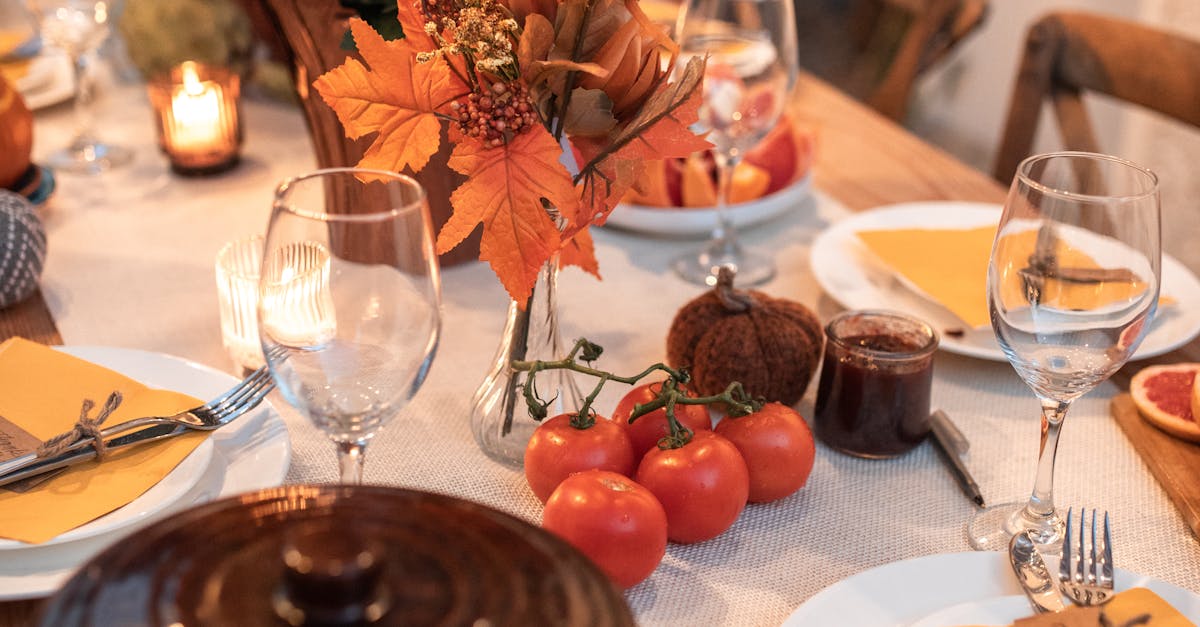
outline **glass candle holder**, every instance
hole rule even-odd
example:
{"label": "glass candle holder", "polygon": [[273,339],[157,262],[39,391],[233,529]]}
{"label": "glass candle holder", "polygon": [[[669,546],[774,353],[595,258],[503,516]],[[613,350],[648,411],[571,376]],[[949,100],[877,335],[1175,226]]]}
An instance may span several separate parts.
{"label": "glass candle holder", "polygon": [[238,163],[242,137],[240,122],[240,80],[238,75],[225,69],[188,61],[175,68],[168,74],[154,78],[148,84],[149,98],[158,118],[158,135],[160,146],[167,156],[173,171],[185,175],[205,175],[226,171]]}
{"label": "glass candle holder", "polygon": [[855,456],[874,458],[892,457],[904,453],[921,443],[930,431],[930,404],[934,353],[938,345],[938,335],[927,323],[905,315],[882,311],[854,311],[841,314],[827,324],[824,356],[814,412],[814,425],[817,436],[830,447]]}
{"label": "glass candle holder", "polygon": [[259,339],[257,321],[257,296],[263,250],[263,238],[259,235],[226,243],[216,255],[215,267],[223,346],[238,369],[256,369],[265,363]]}
{"label": "glass candle holder", "polygon": [[273,250],[263,262],[263,275],[267,280],[260,283],[261,311],[261,324],[281,345],[314,349],[324,345],[337,334],[335,312],[329,283],[331,256],[329,249],[315,241],[291,243]]}

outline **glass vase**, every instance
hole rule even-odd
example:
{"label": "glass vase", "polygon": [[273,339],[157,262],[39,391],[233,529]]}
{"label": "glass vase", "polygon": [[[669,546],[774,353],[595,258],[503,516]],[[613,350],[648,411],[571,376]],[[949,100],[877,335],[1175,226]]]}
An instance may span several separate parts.
{"label": "glass vase", "polygon": [[[510,364],[515,360],[553,360],[566,356],[560,333],[556,292],[559,264],[557,254],[543,265],[524,310],[514,301],[510,302],[505,325],[491,368],[472,399],[471,427],[478,446],[491,458],[514,467],[522,467],[526,444],[540,423],[530,417],[523,393],[527,373],[514,371]],[[547,410],[549,417],[579,409],[583,396],[568,370],[548,370],[538,374],[536,381],[538,396],[551,402]]]}

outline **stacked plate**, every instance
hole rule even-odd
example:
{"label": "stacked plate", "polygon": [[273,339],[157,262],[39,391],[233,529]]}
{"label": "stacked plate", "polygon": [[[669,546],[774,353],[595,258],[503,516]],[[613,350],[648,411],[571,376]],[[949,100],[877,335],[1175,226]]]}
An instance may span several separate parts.
{"label": "stacked plate", "polygon": [[[79,566],[106,547],[165,516],[213,499],[281,485],[290,463],[290,448],[287,430],[281,418],[268,401],[214,434],[155,486],[125,507],[37,546],[0,538],[0,601],[46,596],[60,587]],[[175,390],[206,400],[217,396],[238,382],[234,377],[202,365],[163,354],[126,349],[99,347],[60,347],[63,351],[116,371],[152,387]]]}
{"label": "stacked plate", "polygon": [[[1006,554],[998,552],[967,552],[932,555],[888,564],[862,572],[830,586],[809,599],[784,621],[783,627],[803,627],[821,625],[866,625],[920,627],[954,627],[962,625],[1005,625],[1033,613],[1008,565]],[[1156,593],[1191,621],[1200,621],[1200,595],[1163,581],[1117,568],[1114,579],[1118,592],[1137,587],[1148,588]]]}
{"label": "stacked plate", "polygon": [[[811,249],[811,265],[815,277],[826,293],[848,309],[890,309],[908,312],[926,320],[940,330],[961,328],[961,333],[943,333],[939,347],[949,352],[996,361],[1006,361],[990,326],[967,329],[949,310],[932,300],[877,261],[858,239],[856,232],[887,229],[964,229],[1000,223],[1001,207],[993,204],[931,201],[892,205],[858,213],[836,223],[818,236]],[[1160,308],[1147,336],[1133,358],[1144,359],[1168,352],[1188,343],[1200,333],[1200,281],[1184,264],[1164,253],[1162,261],[1162,293],[1176,299],[1176,304]],[[980,277],[980,294],[983,299],[984,279]]]}
{"label": "stacked plate", "polygon": [[16,87],[30,110],[35,110],[51,106],[70,99],[74,92],[74,78],[71,58],[63,50],[42,46],[36,54],[28,58],[7,61],[0,65],[0,70]]}

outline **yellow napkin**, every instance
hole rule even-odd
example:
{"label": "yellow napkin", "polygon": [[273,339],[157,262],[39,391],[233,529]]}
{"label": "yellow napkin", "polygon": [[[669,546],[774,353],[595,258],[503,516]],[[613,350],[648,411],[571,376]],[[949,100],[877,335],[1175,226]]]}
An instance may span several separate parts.
{"label": "yellow napkin", "polygon": [[[996,234],[996,226],[984,226],[970,229],[894,229],[857,232],[858,238],[876,257],[932,299],[948,309],[970,327],[980,327],[989,323],[985,284],[992,244]],[[1090,309],[1127,298],[1146,287],[1139,282],[1076,283],[1048,280],[1042,290],[1042,302],[1066,309]],[[1036,229],[1005,236],[1013,250],[1006,258],[1020,261],[1022,268],[1036,248]],[[1092,258],[1059,240],[1056,254],[1061,265],[1080,268],[1100,268]],[[1002,297],[1009,303],[1024,302],[1018,287]],[[1167,304],[1172,300],[1165,296],[1159,304]]]}
{"label": "yellow napkin", "polygon": [[[0,73],[10,82],[15,83],[27,74],[32,63],[32,58],[25,59],[13,59],[0,63]],[[8,56],[27,40],[29,36],[27,32],[0,29],[0,59]]]}
{"label": "yellow napkin", "polygon": [[[124,400],[102,426],[110,426],[134,418],[153,415],[169,415],[198,405],[201,401],[181,393],[151,389],[115,372],[19,337],[0,343],[0,416],[42,441],[70,430],[78,419],[83,399],[92,399],[96,405],[92,418],[113,391],[120,391]],[[76,466],[40,486],[22,494],[0,488],[0,536],[35,544],[44,542],[129,503],[165,477],[172,469],[198,446],[208,434],[197,432],[158,443],[112,452],[102,462],[90,461]]]}

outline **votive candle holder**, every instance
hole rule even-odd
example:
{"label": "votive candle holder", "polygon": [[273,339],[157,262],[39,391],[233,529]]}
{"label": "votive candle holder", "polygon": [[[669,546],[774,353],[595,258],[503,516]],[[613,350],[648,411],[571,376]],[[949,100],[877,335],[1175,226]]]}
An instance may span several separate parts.
{"label": "votive candle holder", "polygon": [[227,242],[217,253],[215,267],[223,346],[238,369],[254,369],[263,366],[265,362],[259,339],[257,317],[258,289],[264,241],[260,235]]}
{"label": "votive candle holder", "polygon": [[240,79],[237,74],[224,68],[205,65],[194,61],[186,61],[169,72],[148,81],[149,98],[156,114],[159,145],[167,156],[173,171],[190,176],[213,174],[228,170],[238,164],[242,138],[240,115]]}

